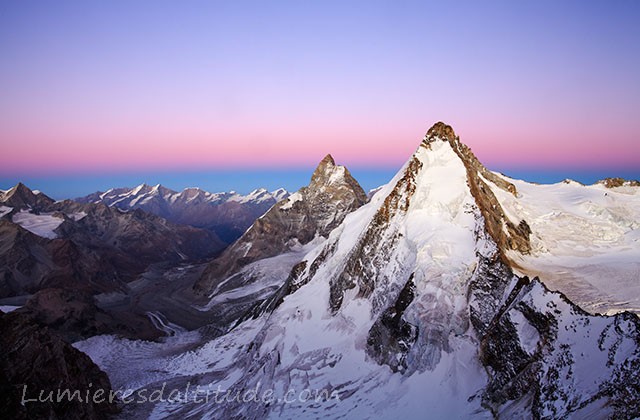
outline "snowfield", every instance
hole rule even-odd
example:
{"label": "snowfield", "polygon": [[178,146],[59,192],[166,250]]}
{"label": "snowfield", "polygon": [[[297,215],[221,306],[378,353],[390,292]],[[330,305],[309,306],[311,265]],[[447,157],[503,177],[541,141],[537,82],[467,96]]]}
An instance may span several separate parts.
{"label": "snowfield", "polygon": [[584,309],[594,313],[612,314],[628,310],[640,314],[640,187],[607,188],[600,184],[587,186],[571,181],[548,185],[533,184],[504,177],[517,187],[519,196],[515,197],[490,184],[501,204],[512,220],[526,219],[531,228],[532,253],[528,256],[513,252],[509,255],[520,267],[521,273],[530,276],[538,276],[550,289],[561,291]]}
{"label": "snowfield", "polygon": [[[450,142],[438,139],[423,143],[390,183],[382,187],[368,203],[351,213],[328,236],[298,250],[249,264],[242,273],[259,279],[233,288],[229,277],[213,293],[207,310],[247,296],[268,297],[266,292],[291,279],[283,266],[289,267],[298,259],[304,261],[292,287],[270,308],[253,313],[218,337],[205,328],[196,332],[179,331],[159,343],[125,340],[110,336],[95,337],[74,344],[108,373],[114,386],[131,390],[192,387],[206,393],[221,389],[240,396],[248,390],[271,391],[272,401],[207,400],[171,401],[130,405],[123,410],[123,418],[308,418],[363,419],[432,418],[436,419],[531,418],[534,412],[544,418],[606,418],[635,409],[629,398],[640,398],[635,387],[640,369],[639,324],[634,315],[591,316],[538,282],[518,278],[501,262],[498,245],[485,230],[484,218],[468,185],[467,168]],[[509,253],[523,275],[539,275],[543,282],[593,311],[610,312],[640,308],[638,283],[640,202],[637,188],[606,189],[601,186],[586,187],[572,183],[543,186],[508,179],[519,189],[516,197],[485,180],[514,224],[524,218],[532,229],[532,254]],[[284,206],[291,206],[300,198],[293,194]],[[308,397],[324,391],[326,398],[314,399]]]}
{"label": "snowfield", "polygon": [[29,231],[44,238],[53,239],[57,238],[57,234],[53,231],[65,220],[61,217],[50,214],[41,214],[37,215],[25,210],[23,210],[14,215],[12,221]]}

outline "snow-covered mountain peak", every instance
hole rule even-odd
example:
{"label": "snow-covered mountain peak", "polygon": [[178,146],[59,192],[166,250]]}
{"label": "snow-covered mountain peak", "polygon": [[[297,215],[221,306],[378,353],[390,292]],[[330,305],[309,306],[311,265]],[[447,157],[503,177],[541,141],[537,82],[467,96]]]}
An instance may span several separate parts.
{"label": "snow-covered mountain peak", "polygon": [[277,201],[280,201],[284,199],[289,196],[289,192],[285,189],[283,188],[279,188],[279,189],[272,191],[271,194]]}
{"label": "snow-covered mountain peak", "polygon": [[[507,262],[507,251],[512,250],[527,254],[530,250],[529,237],[531,233],[528,223],[515,214],[507,215],[493,192],[492,186],[513,196],[517,196],[516,186],[506,178],[489,171],[476,157],[468,146],[462,143],[451,126],[439,122],[430,128],[415,153],[399,173],[394,180],[404,191],[393,191],[393,200],[405,201],[403,210],[406,211],[410,202],[418,201],[432,210],[423,209],[422,212],[433,211],[438,208],[445,209],[453,213],[464,201],[463,197],[472,198],[468,203],[475,208],[483,219],[488,234],[498,246],[500,257]],[[455,192],[460,194],[458,203],[446,200]]]}
{"label": "snow-covered mountain peak", "polygon": [[134,188],[130,191],[130,195],[136,195],[148,191],[150,187],[145,183],[142,183]]}
{"label": "snow-covered mountain peak", "polygon": [[[394,178],[365,203],[364,192],[353,190],[349,195],[336,184],[326,183],[337,172],[335,162],[322,163],[310,184],[274,206],[204,271],[197,286],[208,293],[221,335],[185,352],[181,346],[176,355],[146,365],[156,386],[162,379],[155,374],[163,369],[175,383],[217,387],[221,384],[234,393],[257,388],[275,390],[277,400],[215,404],[156,405],[153,413],[218,418],[418,418],[427,412],[434,418],[632,418],[639,416],[640,324],[636,316],[627,313],[609,317],[588,315],[559,293],[548,290],[542,282],[514,272],[516,258],[531,251],[530,235],[539,235],[546,245],[566,246],[564,236],[546,236],[545,226],[552,222],[562,230],[577,221],[594,220],[604,214],[611,224],[629,224],[627,230],[619,229],[630,257],[637,256],[637,222],[635,196],[596,185],[585,198],[585,187],[563,184],[541,188],[488,171],[447,125],[439,123]],[[312,389],[339,393],[340,402],[329,399],[304,403],[284,404],[281,396],[290,389]],[[548,189],[563,191],[561,218],[550,207]],[[110,369],[117,374],[125,371],[139,387],[140,375],[129,374],[130,364],[118,361]],[[594,250],[607,238],[594,229]],[[603,208],[606,203],[624,202],[626,206]],[[341,207],[351,197],[351,207]]]}

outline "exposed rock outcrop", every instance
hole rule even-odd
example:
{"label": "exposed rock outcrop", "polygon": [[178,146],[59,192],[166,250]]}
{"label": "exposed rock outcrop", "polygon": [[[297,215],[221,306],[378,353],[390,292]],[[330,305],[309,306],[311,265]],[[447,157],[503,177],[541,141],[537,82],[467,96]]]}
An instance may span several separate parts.
{"label": "exposed rock outcrop", "polygon": [[29,316],[41,325],[45,325],[54,330],[67,342],[73,342],[96,335],[107,334],[115,334],[132,339],[155,340],[164,335],[147,317],[131,312],[107,312],[97,306],[93,296],[89,291],[79,289],[47,288],[37,292],[26,301],[25,305],[16,311]]}
{"label": "exposed rock outcrop", "polygon": [[613,188],[625,186],[638,187],[640,186],[640,181],[636,180],[628,180],[618,177],[613,178],[605,178],[597,183],[602,184],[607,188]]}
{"label": "exposed rock outcrop", "polygon": [[[0,205],[11,208],[11,212],[0,219],[0,298],[35,294],[23,310],[42,323],[58,329],[66,339],[73,340],[94,334],[111,333],[145,339],[158,337],[159,333],[145,317],[133,314],[107,314],[99,310],[92,297],[95,293],[128,292],[128,283],[134,280],[154,264],[178,263],[187,260],[196,260],[216,255],[225,245],[212,233],[203,229],[174,224],[160,217],[138,209],[127,212],[101,204],[82,204],[68,200],[55,202],[41,193],[34,193],[21,183],[0,196]],[[41,222],[49,223],[53,220],[54,224],[46,230]]]}
{"label": "exposed rock outcrop", "polygon": [[430,142],[440,140],[447,141],[458,155],[467,169],[468,184],[479,208],[485,219],[486,227],[489,234],[498,245],[501,252],[501,257],[506,261],[506,250],[516,250],[522,253],[528,253],[531,249],[529,238],[531,233],[531,229],[525,220],[513,221],[507,217],[499,202],[487,184],[488,181],[517,197],[517,191],[514,185],[490,171],[479,161],[468,146],[462,143],[451,127],[439,121],[427,131],[423,144],[428,148]]}
{"label": "exposed rock outcrop", "polygon": [[[0,402],[4,418],[21,419],[105,419],[118,411],[116,400],[108,401],[112,390],[109,378],[93,363],[89,357],[66,343],[45,327],[40,326],[25,315],[17,313],[0,314]],[[61,394],[68,389],[70,394]]]}
{"label": "exposed rock outcrop", "polygon": [[[308,243],[317,236],[327,236],[329,232],[341,223],[346,215],[368,201],[364,191],[344,166],[336,165],[332,157],[328,154],[319,164],[312,175],[310,184],[275,205],[264,215],[254,222],[244,235],[210,264],[193,288],[201,293],[209,293],[222,281],[232,276],[249,263],[286,252],[293,246]],[[233,287],[234,283],[230,281],[229,286]]]}
{"label": "exposed rock outcrop", "polygon": [[403,288],[394,304],[384,311],[380,317],[374,324],[369,331],[367,342],[367,353],[379,363],[389,365],[393,371],[402,371],[407,369],[407,354],[414,343],[418,335],[418,328],[405,320],[403,317],[405,311],[415,297],[415,286],[412,275]]}

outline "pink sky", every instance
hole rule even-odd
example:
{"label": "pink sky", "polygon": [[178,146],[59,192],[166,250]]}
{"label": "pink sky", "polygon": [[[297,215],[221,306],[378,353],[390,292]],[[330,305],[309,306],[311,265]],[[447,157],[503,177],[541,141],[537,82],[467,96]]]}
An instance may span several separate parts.
{"label": "pink sky", "polygon": [[[100,124],[100,130],[88,122],[69,124],[63,121],[33,128],[26,125],[11,127],[4,126],[2,136],[13,139],[12,144],[3,154],[2,173],[51,173],[137,169],[239,168],[246,167],[311,166],[328,153],[350,166],[398,166],[407,160],[432,122],[410,121],[386,121],[381,118],[370,122],[354,121],[331,125],[316,121],[299,121],[297,125],[279,121],[256,123],[248,126],[166,122],[134,125]],[[464,142],[468,144],[485,164],[492,166],[563,167],[636,167],[640,161],[640,148],[636,147],[636,127],[621,126],[598,120],[579,126],[567,122],[563,124],[556,122],[493,124],[488,121],[452,123]]]}
{"label": "pink sky", "polygon": [[0,51],[4,59],[0,71],[0,114],[1,174],[7,175],[160,169],[312,166],[328,152],[347,165],[398,167],[412,154],[426,130],[439,119],[451,124],[482,161],[491,167],[522,166],[543,168],[640,167],[640,42],[639,8],[633,3],[612,7],[595,4],[544,2],[480,5],[471,1],[463,8],[450,8],[445,5],[369,3],[365,6],[341,2],[239,6],[211,3],[189,9],[165,3],[138,3],[130,6],[71,2],[62,7],[44,2],[37,8],[15,3],[0,16]]}

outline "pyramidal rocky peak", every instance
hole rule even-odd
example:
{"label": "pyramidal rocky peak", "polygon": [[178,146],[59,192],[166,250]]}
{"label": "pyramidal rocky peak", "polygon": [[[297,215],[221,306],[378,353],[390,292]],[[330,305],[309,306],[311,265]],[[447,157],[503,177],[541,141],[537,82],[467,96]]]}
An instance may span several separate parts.
{"label": "pyramidal rocky peak", "polygon": [[[347,398],[337,405],[331,401],[315,406],[275,406],[231,404],[209,408],[211,414],[224,416],[245,415],[260,417],[277,412],[292,415],[306,409],[305,415],[357,416],[362,418],[383,413],[409,416],[428,407],[435,417],[557,417],[585,415],[596,407],[614,416],[626,416],[638,409],[639,392],[629,392],[628,384],[637,383],[640,364],[639,323],[637,317],[625,313],[609,318],[589,315],[559,293],[549,291],[540,281],[515,274],[513,256],[530,254],[532,230],[526,220],[508,216],[497,196],[517,197],[518,189],[509,179],[488,171],[445,123],[433,125],[416,152],[394,178],[366,203],[351,213],[293,267],[284,285],[251,311],[239,328],[220,338],[222,344],[249,334],[250,351],[236,360],[235,369],[241,369],[233,389],[252,389],[258,382],[271,389],[281,389],[284,384],[343,391]],[[393,407],[380,408],[379,401],[395,400]],[[625,401],[634,400],[631,412]],[[289,200],[299,203],[295,193]]]}
{"label": "pyramidal rocky peak", "polygon": [[360,200],[362,197],[359,193],[362,188],[345,166],[336,165],[335,161],[331,155],[327,154],[320,162],[312,175],[310,183],[308,187],[309,190],[318,192],[323,191],[328,188],[339,189],[344,189],[358,193]]}
{"label": "pyramidal rocky peak", "polygon": [[21,182],[4,192],[0,192],[0,203],[6,206],[9,206],[16,209],[20,209],[31,208],[38,211],[54,202],[54,200],[40,192],[35,192],[22,183]]}
{"label": "pyramidal rocky peak", "polygon": [[346,215],[367,202],[366,194],[360,185],[351,175],[346,167],[335,164],[333,157],[329,154],[322,159],[314,171],[309,184],[278,203],[249,227],[246,232],[217,259],[212,262],[195,285],[197,291],[208,293],[219,287],[221,282],[226,281],[249,263],[281,254],[297,246],[308,244],[317,237],[326,237],[330,231],[341,223]]}
{"label": "pyramidal rocky peak", "polygon": [[335,171],[336,166],[335,161],[331,155],[332,154],[327,154],[319,163],[314,172],[311,179],[311,184],[316,184],[329,181],[331,176]]}
{"label": "pyramidal rocky peak", "polygon": [[[448,125],[439,122],[431,128],[402,169],[367,202],[365,192],[353,186],[347,172],[325,157],[308,185],[277,204],[249,228],[241,238],[207,268],[198,283],[217,315],[216,333],[195,344],[191,335],[164,345],[160,358],[156,350],[130,352],[117,360],[109,359],[100,366],[126,385],[148,376],[148,388],[170,379],[175,386],[222,386],[233,395],[249,390],[272,390],[275,399],[177,404],[157,402],[152,411],[159,416],[229,418],[422,418],[426,412],[433,418],[631,418],[640,416],[640,325],[637,315],[622,311],[608,317],[586,312],[566,295],[549,289],[546,284],[545,262],[569,255],[576,273],[588,280],[593,258],[608,257],[601,245],[605,240],[613,252],[637,262],[637,190],[624,184],[616,191],[601,185],[587,187],[563,183],[543,188],[488,171]],[[283,403],[287,390],[325,392],[327,398]],[[79,349],[102,356],[104,341],[78,343]],[[624,270],[604,264],[605,272],[624,277]],[[537,266],[542,280],[525,274]],[[128,342],[111,341],[117,349],[127,349]],[[601,242],[594,246],[584,239],[592,236]],[[575,203],[581,193],[587,206]],[[553,216],[556,207],[562,210],[561,218]],[[574,253],[579,243],[582,254]]]}

